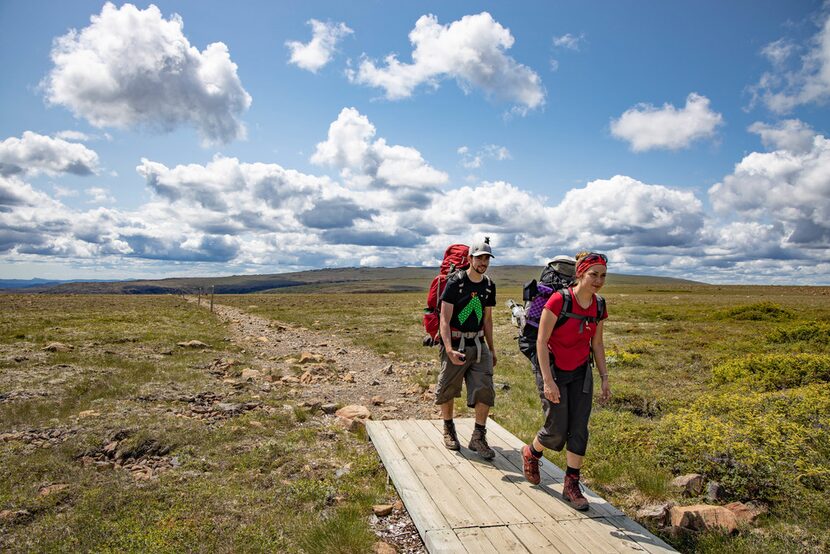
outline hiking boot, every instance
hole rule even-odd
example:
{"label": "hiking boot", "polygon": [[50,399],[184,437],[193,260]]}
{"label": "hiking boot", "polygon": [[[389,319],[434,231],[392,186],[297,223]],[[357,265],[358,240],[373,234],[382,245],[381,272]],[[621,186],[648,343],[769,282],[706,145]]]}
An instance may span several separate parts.
{"label": "hiking boot", "polygon": [[522,449],[523,467],[523,472],[526,479],[532,484],[537,485],[540,483],[540,472],[539,468],[540,460],[533,455],[529,445],[524,445]]}
{"label": "hiking boot", "polygon": [[443,435],[444,444],[447,449],[456,451],[460,450],[460,442],[459,442],[454,424],[449,425],[445,425]]}
{"label": "hiking boot", "polygon": [[489,446],[486,439],[486,429],[475,429],[471,437],[468,447],[479,454],[483,459],[490,460],[495,457],[495,453]]}
{"label": "hiking boot", "polygon": [[582,493],[579,478],[566,474],[564,484],[562,496],[565,500],[571,503],[573,508],[580,511],[586,511],[589,507],[589,503]]}

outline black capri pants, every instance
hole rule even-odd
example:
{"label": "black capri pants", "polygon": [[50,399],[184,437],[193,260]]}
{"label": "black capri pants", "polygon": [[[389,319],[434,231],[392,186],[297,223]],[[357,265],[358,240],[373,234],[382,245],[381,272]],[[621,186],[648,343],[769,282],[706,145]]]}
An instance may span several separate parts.
{"label": "black capri pants", "polygon": [[567,444],[567,451],[577,455],[584,456],[586,452],[589,434],[588,423],[592,408],[593,392],[592,368],[588,361],[583,368],[578,368],[575,372],[582,373],[584,377],[571,378],[575,373],[556,370],[552,354],[550,360],[550,366],[560,393],[560,401],[557,405],[544,398],[544,384],[536,353],[532,352],[531,361],[542,405],[545,420],[537,435],[539,442],[546,448],[561,451]]}

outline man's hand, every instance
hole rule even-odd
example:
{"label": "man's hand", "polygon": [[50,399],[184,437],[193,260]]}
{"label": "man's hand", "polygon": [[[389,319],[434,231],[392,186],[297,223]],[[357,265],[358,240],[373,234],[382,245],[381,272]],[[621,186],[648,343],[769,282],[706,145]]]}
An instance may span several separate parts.
{"label": "man's hand", "polygon": [[497,356],[495,352],[491,350],[492,362],[493,367],[495,367],[497,363]]}
{"label": "man's hand", "polygon": [[560,393],[558,387],[555,383],[544,383],[543,393],[546,399],[555,404],[558,404],[560,401]]}
{"label": "man's hand", "polygon": [[457,365],[462,365],[465,363],[466,355],[456,350],[448,350],[447,355],[452,364]]}

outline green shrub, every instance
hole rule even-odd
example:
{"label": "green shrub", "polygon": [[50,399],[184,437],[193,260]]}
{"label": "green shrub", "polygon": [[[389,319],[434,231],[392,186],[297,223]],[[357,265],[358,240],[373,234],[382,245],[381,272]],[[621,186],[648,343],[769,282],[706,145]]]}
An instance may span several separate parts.
{"label": "green shrub", "polygon": [[783,391],[763,392],[734,389],[701,396],[691,406],[665,417],[656,436],[660,461],[677,473],[698,472],[723,484],[729,496],[742,499],[755,499],[773,503],[797,501],[807,495],[811,489],[823,486],[824,477],[830,469],[830,439],[826,430],[830,427],[830,384],[822,383]]}
{"label": "green shrub", "polygon": [[783,343],[806,342],[815,343],[823,345],[830,344],[830,323],[815,321],[793,327],[780,328],[775,330],[768,335],[769,342],[782,344]]}
{"label": "green shrub", "polygon": [[765,355],[752,355],[730,360],[714,368],[713,375],[715,383],[720,384],[731,382],[742,382],[759,389],[769,391],[773,390],[797,387],[813,383],[830,382],[830,355],[824,354],[767,354]]}
{"label": "green shrub", "polygon": [[739,306],[717,312],[715,316],[719,319],[745,320],[754,321],[780,321],[792,318],[792,313],[771,302],[762,302],[747,305]]}

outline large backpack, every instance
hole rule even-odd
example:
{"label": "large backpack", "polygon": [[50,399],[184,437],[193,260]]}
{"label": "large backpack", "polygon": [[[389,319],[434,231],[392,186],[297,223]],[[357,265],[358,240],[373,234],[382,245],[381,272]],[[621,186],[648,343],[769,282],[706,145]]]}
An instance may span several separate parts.
{"label": "large backpack", "polygon": [[[520,328],[520,334],[518,338],[520,351],[529,358],[535,354],[539,323],[544,306],[553,293],[559,291],[568,292],[568,287],[573,284],[575,272],[575,260],[567,256],[556,256],[543,268],[538,282],[533,280],[525,284],[523,291],[524,309],[524,324]],[[570,317],[582,317],[571,312],[571,300],[569,292],[565,297],[565,301],[554,328],[561,326]],[[604,299],[598,296],[598,310],[603,310],[597,314],[601,317],[604,312]]]}
{"label": "large backpack", "polygon": [[538,329],[542,311],[550,296],[555,293],[560,294],[563,298],[563,304],[554,326],[554,330],[565,324],[568,319],[576,319],[580,321],[580,333],[586,322],[598,323],[603,319],[605,312],[605,298],[596,294],[597,304],[596,316],[588,316],[581,314],[577,314],[572,311],[573,301],[570,288],[562,288],[555,291],[550,287],[539,284],[537,288],[537,294],[531,301],[525,312],[526,320],[518,340],[520,351],[532,361],[536,353],[536,342],[538,335]]}
{"label": "large backpack", "polygon": [[454,274],[469,267],[469,247],[461,244],[454,244],[446,248],[439,272],[432,281],[427,296],[427,306],[424,311],[423,323],[426,334],[423,341],[424,346],[431,346],[437,343],[440,326],[440,299],[449,277]]}

